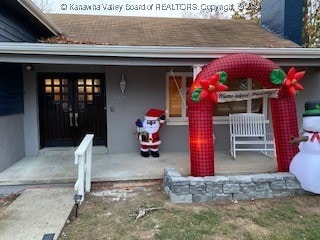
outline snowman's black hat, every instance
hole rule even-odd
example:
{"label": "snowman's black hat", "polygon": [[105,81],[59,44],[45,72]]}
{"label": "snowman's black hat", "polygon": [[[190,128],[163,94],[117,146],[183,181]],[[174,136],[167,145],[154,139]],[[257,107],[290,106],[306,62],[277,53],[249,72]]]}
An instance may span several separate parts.
{"label": "snowman's black hat", "polygon": [[320,116],[320,100],[316,100],[318,101],[307,101],[305,104],[305,114],[304,112],[303,117],[314,116]]}

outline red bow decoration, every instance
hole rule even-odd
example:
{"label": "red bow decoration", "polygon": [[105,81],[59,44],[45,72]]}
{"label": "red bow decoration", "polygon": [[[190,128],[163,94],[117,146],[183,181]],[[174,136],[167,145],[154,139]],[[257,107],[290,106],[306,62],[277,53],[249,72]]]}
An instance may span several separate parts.
{"label": "red bow decoration", "polygon": [[310,142],[313,142],[315,139],[318,140],[319,144],[320,142],[320,133],[318,132],[304,130],[305,132],[313,134],[312,135],[312,136],[310,140]]}
{"label": "red bow decoration", "polygon": [[288,72],[287,76],[284,80],[282,84],[286,87],[291,95],[294,96],[296,95],[297,91],[305,89],[303,87],[298,81],[301,80],[305,73],[305,71],[297,72],[296,71],[294,67],[292,67]]}
{"label": "red bow decoration", "polygon": [[316,139],[317,139],[320,144],[320,134],[318,133],[314,133],[310,141],[313,142],[315,138]]}
{"label": "red bow decoration", "polygon": [[194,90],[192,95],[192,99],[197,102],[201,100],[204,100],[208,98],[215,103],[219,102],[218,101],[217,92],[221,91],[225,91],[228,90],[228,86],[225,85],[220,82],[225,82],[227,76],[225,72],[219,72],[215,74],[208,80],[200,80],[199,82],[200,86],[199,86]]}

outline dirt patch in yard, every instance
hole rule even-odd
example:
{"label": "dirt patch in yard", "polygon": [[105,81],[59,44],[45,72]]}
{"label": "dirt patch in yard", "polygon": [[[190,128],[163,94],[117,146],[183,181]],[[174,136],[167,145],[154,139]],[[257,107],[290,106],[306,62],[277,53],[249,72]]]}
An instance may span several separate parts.
{"label": "dirt patch in yard", "polygon": [[5,209],[21,194],[11,194],[9,195],[0,195],[0,219],[2,215],[2,213],[4,210]]}
{"label": "dirt patch in yard", "polygon": [[[282,239],[320,239],[320,195],[308,195],[286,198],[278,198],[237,202],[219,202],[192,204],[172,204],[169,199],[162,190],[160,183],[149,186],[110,188],[92,192],[86,196],[85,201],[80,205],[77,218],[75,218],[75,212],[73,211],[59,239],[61,240],[74,239],[90,240],[108,239],[113,240],[126,239],[130,240],[151,239],[193,240],[230,239],[259,239]],[[137,218],[139,213],[144,215]]]}

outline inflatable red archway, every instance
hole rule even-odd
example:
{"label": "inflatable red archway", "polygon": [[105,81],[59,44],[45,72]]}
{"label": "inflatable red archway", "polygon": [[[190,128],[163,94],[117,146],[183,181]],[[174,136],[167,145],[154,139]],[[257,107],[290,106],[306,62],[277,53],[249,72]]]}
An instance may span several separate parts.
{"label": "inflatable red archway", "polygon": [[[190,158],[191,162],[191,175],[201,177],[214,175],[214,157],[213,132],[212,120],[213,114],[213,103],[208,100],[197,102],[192,101],[189,92],[188,102]],[[270,81],[270,75],[273,70],[280,68],[275,63],[258,55],[250,54],[233,54],[214,60],[204,67],[195,80],[194,85],[197,85],[200,80],[208,79],[216,73],[222,71],[227,72],[229,80],[245,78],[250,78],[260,83],[265,89],[280,88]],[[274,135],[276,147],[278,168],[278,172],[288,172],[291,159],[298,152],[298,148],[289,143],[291,136],[298,136],[298,127],[296,109],[294,96],[290,95],[286,89],[281,84],[281,88],[276,99],[270,99]]]}

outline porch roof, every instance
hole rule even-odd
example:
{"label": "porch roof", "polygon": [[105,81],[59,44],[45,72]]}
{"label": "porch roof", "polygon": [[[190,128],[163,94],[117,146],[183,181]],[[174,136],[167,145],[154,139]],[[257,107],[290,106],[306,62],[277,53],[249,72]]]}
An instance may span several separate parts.
{"label": "porch roof", "polygon": [[[197,19],[129,17],[61,14],[39,14],[40,20],[46,17],[50,26],[56,27],[57,33],[63,33],[77,41],[93,41],[89,44],[73,44],[24,43],[0,42],[0,62],[58,64],[101,65],[163,66],[180,66],[203,65],[214,59],[230,54],[241,53],[257,54],[263,57],[276,61],[278,65],[313,66],[320,66],[320,49],[309,49],[303,48],[290,41],[279,38],[250,21],[243,20],[239,21],[227,20]],[[26,6],[36,16],[37,11],[27,4],[29,0],[15,0]]]}
{"label": "porch roof", "polygon": [[234,20],[200,19],[145,17],[113,16],[97,15],[47,14],[62,30],[64,35],[76,41],[83,42],[92,42],[96,44],[114,45],[121,46],[168,46],[191,47],[232,47],[255,48],[296,48],[300,46],[288,40],[280,38],[264,29],[252,21],[246,20]]}

